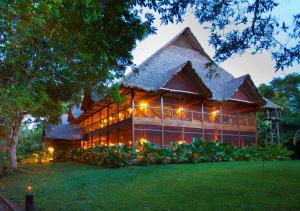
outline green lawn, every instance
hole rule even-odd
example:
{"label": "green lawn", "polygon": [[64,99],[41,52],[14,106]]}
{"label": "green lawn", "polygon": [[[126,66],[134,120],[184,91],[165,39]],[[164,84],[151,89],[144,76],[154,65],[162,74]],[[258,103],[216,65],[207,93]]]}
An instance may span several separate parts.
{"label": "green lawn", "polygon": [[36,207],[48,210],[93,210],[97,209],[110,210],[196,210],[200,209],[211,210],[230,210],[235,209],[252,210],[256,209],[273,210],[300,210],[300,161],[278,161],[265,163],[265,172],[261,162],[237,162],[192,164],[160,165],[140,167],[132,167],[117,169],[109,169],[72,163],[61,163],[57,164],[24,166],[20,168],[22,172],[14,176],[0,178],[0,193],[19,204],[23,204],[26,184],[32,183]]}

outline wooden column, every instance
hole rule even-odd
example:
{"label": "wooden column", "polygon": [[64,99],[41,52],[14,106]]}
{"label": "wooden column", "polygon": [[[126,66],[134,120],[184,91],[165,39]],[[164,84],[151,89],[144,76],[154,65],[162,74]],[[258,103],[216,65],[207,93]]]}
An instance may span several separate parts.
{"label": "wooden column", "polygon": [[109,104],[107,107],[107,115],[106,120],[107,118],[107,122],[106,125],[107,123],[106,128],[106,141],[108,146],[109,144]]}
{"label": "wooden column", "polygon": [[202,129],[202,137],[204,140],[204,106],[202,101],[201,106],[201,115]]}
{"label": "wooden column", "polygon": [[93,118],[94,114],[91,115],[92,123],[92,129],[91,142],[91,147],[93,147],[94,139],[93,141],[94,137],[94,122]]}
{"label": "wooden column", "polygon": [[131,145],[132,147],[135,140],[135,134],[134,119],[135,107],[134,96],[135,92],[134,94],[134,90],[132,90],[131,95],[131,118],[132,126],[131,130],[132,134],[131,140],[132,138]]}
{"label": "wooden column", "polygon": [[223,144],[223,117],[222,104],[220,104],[220,116],[221,130],[221,140],[220,140]]}
{"label": "wooden column", "polygon": [[239,147],[240,145],[240,118],[239,111],[237,111],[237,115],[238,125],[238,135]]}
{"label": "wooden column", "polygon": [[117,133],[118,143],[120,143],[120,121],[119,114],[120,110],[119,107],[120,107],[118,104],[117,109]]}
{"label": "wooden column", "polygon": [[103,144],[101,142],[103,141],[101,140],[102,134],[101,121],[102,113],[102,109],[100,109],[99,111],[100,119],[99,117],[100,124],[99,122],[100,127],[98,132],[99,140],[99,146]]}
{"label": "wooden column", "polygon": [[161,104],[161,125],[162,123],[161,130],[161,147],[165,146],[164,145],[164,107],[163,103],[164,104],[163,100],[163,96],[161,94],[160,98]]}

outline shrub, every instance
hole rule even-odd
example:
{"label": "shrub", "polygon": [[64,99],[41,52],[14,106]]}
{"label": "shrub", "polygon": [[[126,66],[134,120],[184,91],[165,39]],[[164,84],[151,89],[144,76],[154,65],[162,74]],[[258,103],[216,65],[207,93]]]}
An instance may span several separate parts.
{"label": "shrub", "polygon": [[266,147],[258,146],[254,146],[242,148],[223,143],[206,141],[202,139],[193,139],[193,141],[189,144],[183,142],[175,143],[171,143],[171,148],[161,148],[156,145],[149,142],[138,143],[136,147],[131,147],[123,144],[112,146],[100,146],[89,149],[75,149],[70,153],[73,160],[81,162],[85,162],[90,164],[102,166],[109,168],[115,168],[127,166],[129,162],[140,165],[153,164],[160,164],[165,162],[180,163],[216,162],[227,161],[235,161],[278,160],[282,160],[289,159],[292,152],[287,149],[287,148],[280,145],[270,145]]}

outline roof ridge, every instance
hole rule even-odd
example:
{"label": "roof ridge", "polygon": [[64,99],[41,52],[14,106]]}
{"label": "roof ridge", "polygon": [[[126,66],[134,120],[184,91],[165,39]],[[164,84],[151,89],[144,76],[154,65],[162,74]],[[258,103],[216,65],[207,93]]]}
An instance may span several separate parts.
{"label": "roof ridge", "polygon": [[[137,69],[142,66],[146,63],[156,55],[158,54],[172,43],[178,39],[181,36],[185,33],[189,33],[188,34],[192,39],[192,41],[190,39],[189,42],[190,42],[194,41],[195,42],[199,52],[205,56],[205,57],[211,61],[213,61],[212,60],[209,55],[205,52],[203,48],[196,37],[195,37],[190,28],[191,27],[186,27],[178,33],[169,41],[153,53],[148,57],[142,63],[137,66]],[[133,74],[135,72],[132,70],[123,78],[126,78]],[[190,49],[193,50],[195,49]],[[180,47],[179,45],[178,47]]]}

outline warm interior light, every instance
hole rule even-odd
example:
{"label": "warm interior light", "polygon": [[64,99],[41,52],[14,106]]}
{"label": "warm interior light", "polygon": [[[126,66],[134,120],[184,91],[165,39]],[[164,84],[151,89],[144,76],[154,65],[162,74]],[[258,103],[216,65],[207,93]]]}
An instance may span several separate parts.
{"label": "warm interior light", "polygon": [[212,111],[209,116],[209,120],[214,121],[216,120],[217,116],[217,115],[219,112],[219,110],[214,110],[216,111]]}
{"label": "warm interior light", "polygon": [[148,105],[149,104],[145,102],[141,102],[140,104],[141,108],[146,108]]}
{"label": "warm interior light", "polygon": [[132,108],[128,108],[128,112],[131,113],[132,112]]}
{"label": "warm interior light", "polygon": [[180,107],[176,109],[176,113],[179,114],[183,111],[183,107]]}
{"label": "warm interior light", "polygon": [[122,145],[124,144],[120,142],[117,144]]}
{"label": "warm interior light", "polygon": [[178,144],[180,144],[180,145],[186,142],[184,141],[179,141]]}
{"label": "warm interior light", "polygon": [[53,154],[54,150],[54,148],[52,147],[48,147],[48,150],[50,154]]}
{"label": "warm interior light", "polygon": [[212,114],[212,115],[216,116],[219,112],[219,110],[215,110],[217,111],[213,111]]}
{"label": "warm interior light", "polygon": [[109,146],[114,146],[114,144],[110,143],[109,142]]}
{"label": "warm interior light", "polygon": [[145,138],[141,138],[140,141],[141,144],[144,144],[148,142]]}

